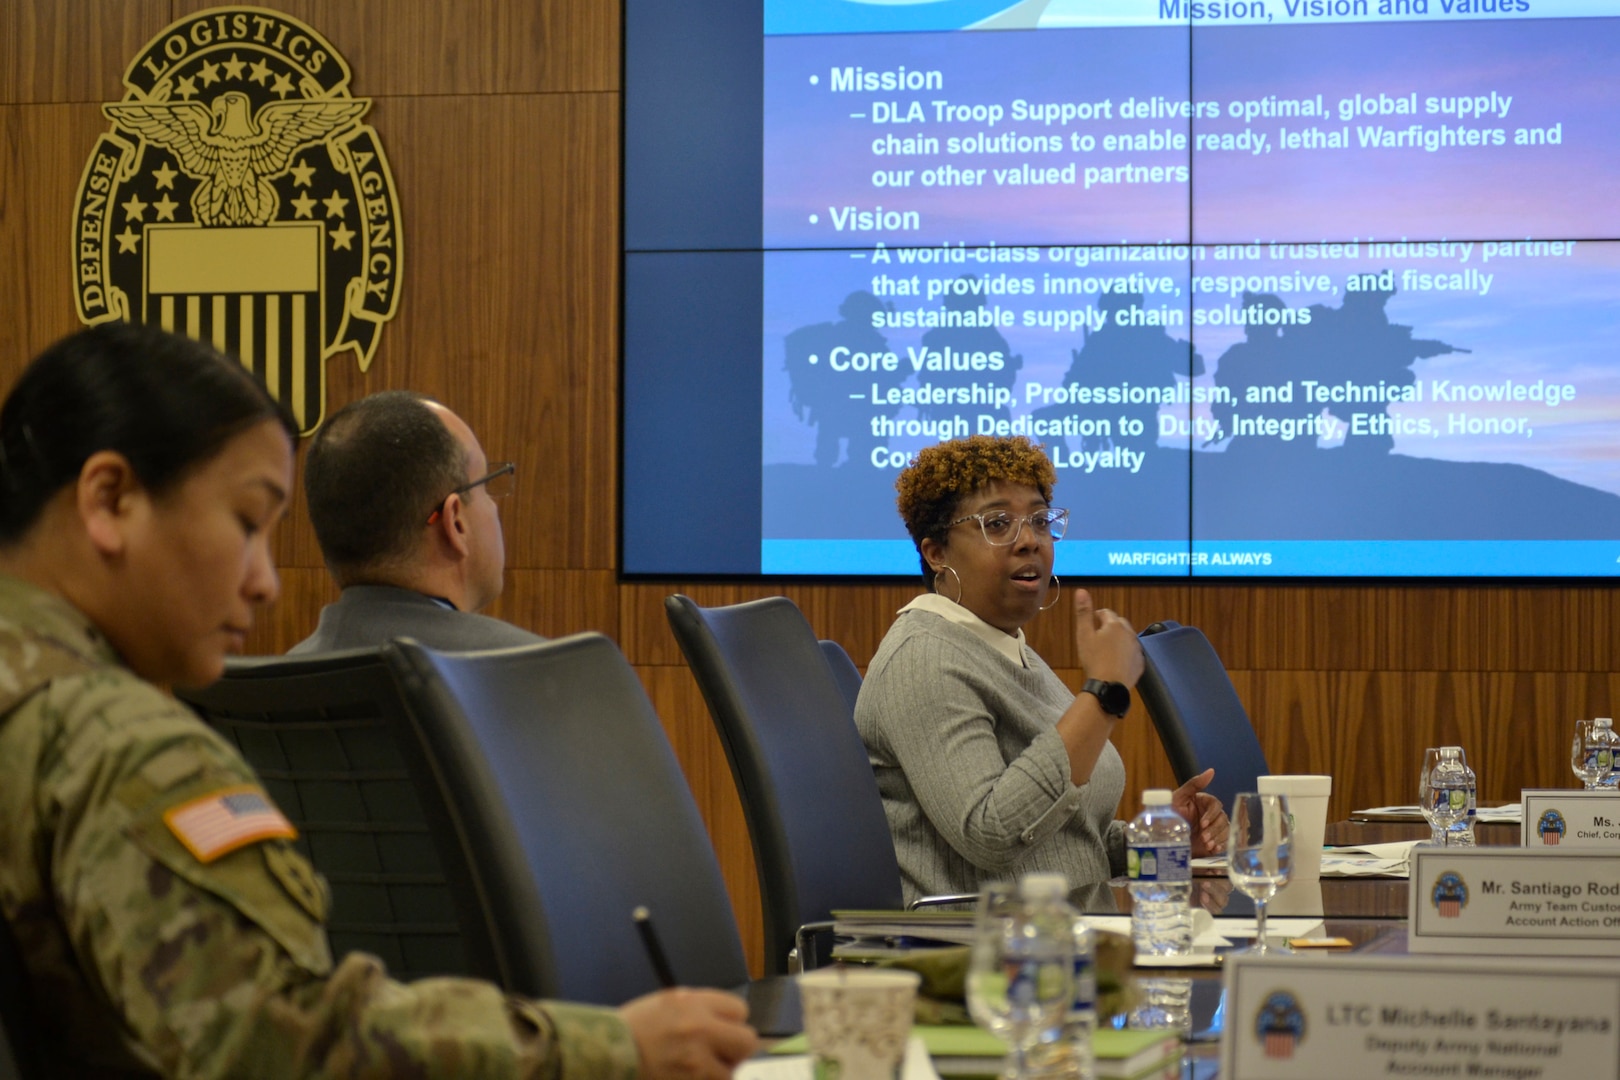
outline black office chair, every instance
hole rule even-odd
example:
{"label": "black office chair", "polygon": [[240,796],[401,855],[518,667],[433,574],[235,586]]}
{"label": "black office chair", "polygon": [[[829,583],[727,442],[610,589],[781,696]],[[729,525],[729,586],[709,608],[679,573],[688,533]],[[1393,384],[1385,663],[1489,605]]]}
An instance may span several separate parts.
{"label": "black office chair", "polygon": [[829,666],[840,691],[847,703],[852,718],[862,683],[861,673],[844,648],[836,641],[821,639],[818,643]]}
{"label": "black office chair", "polygon": [[422,737],[443,780],[453,817],[466,825],[484,864],[497,867],[487,899],[495,924],[542,937],[554,978],[551,996],[615,1006],[661,985],[631,915],[636,906],[648,907],[675,976],[682,984],[736,989],[748,981],[746,961],[714,851],[669,743],[641,683],[615,644],[600,634],[589,632],[530,647],[461,654],[439,653],[403,639],[385,648],[412,700],[422,703]]}
{"label": "black office chair", "polygon": [[28,1080],[41,1074],[37,1041],[40,1036],[30,1003],[27,974],[8,923],[0,918],[0,1080]]}
{"label": "black office chair", "polygon": [[514,993],[616,1005],[660,985],[630,917],[638,903],[650,907],[677,976],[686,984],[737,987],[747,982],[746,962],[713,852],[664,733],[636,677],[612,642],[600,635],[581,635],[531,647],[441,655],[405,639],[378,650],[232,663],[221,683],[183,695],[240,747],[301,834],[300,843],[331,885],[333,949],[364,948],[384,956],[401,975],[468,974],[490,979]]}
{"label": "black office chair", "polygon": [[1178,783],[1182,783],[1211,766],[1216,774],[1208,790],[1229,810],[1235,793],[1256,790],[1256,778],[1271,772],[1253,727],[1218,655],[1201,630],[1165,620],[1147,627],[1139,636],[1145,659],[1144,671],[1137,687],[1166,751]]}
{"label": "black office chair", "polygon": [[382,650],[371,649],[292,657],[231,660],[224,678],[207,688],[182,690],[179,695],[236,745],[301,835],[297,843],[328,882],[332,900],[327,932],[337,956],[357,949],[381,957],[395,976],[406,980],[431,975],[472,975],[494,981],[513,992],[544,996],[555,988],[548,957],[531,947],[527,924],[500,923],[491,911],[489,894],[497,889],[481,871],[487,843],[453,815],[449,791],[409,700]]}
{"label": "black office chair", "polygon": [[[784,596],[707,610],[682,594],[666,598],[666,614],[703,693],[731,765],[751,835],[764,908],[767,971],[785,973],[801,929],[821,929],[835,909],[899,909],[903,897],[898,864],[869,759],[852,721],[853,711],[815,635],[797,607]],[[941,897],[932,902],[965,902],[973,897]],[[800,947],[803,965],[812,967],[812,958]]]}

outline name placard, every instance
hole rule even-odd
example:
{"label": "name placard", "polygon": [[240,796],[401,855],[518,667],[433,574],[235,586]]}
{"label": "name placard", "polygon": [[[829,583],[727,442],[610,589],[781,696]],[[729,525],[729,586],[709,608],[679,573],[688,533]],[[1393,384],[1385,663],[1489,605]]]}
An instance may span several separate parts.
{"label": "name placard", "polygon": [[1523,815],[1521,826],[1521,847],[1599,847],[1620,850],[1620,794],[1613,790],[1545,789],[1522,789],[1521,796]]}
{"label": "name placard", "polygon": [[1408,949],[1412,953],[1447,953],[1513,955],[1620,956],[1620,860],[1610,853],[1592,849],[1508,848],[1416,848],[1412,850],[1409,895]]}
{"label": "name placard", "polygon": [[1225,1080],[1360,1080],[1367,1077],[1486,1078],[1493,1080],[1591,1080],[1620,1077],[1620,972],[1599,961],[1428,957],[1288,956],[1260,958],[1228,956],[1225,974],[1225,1022],[1219,1075]]}

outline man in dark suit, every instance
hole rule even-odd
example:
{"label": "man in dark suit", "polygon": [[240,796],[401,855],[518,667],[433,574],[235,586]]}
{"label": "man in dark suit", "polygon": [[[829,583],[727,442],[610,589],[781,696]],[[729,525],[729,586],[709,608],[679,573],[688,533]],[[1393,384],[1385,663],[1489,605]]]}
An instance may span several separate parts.
{"label": "man in dark suit", "polygon": [[504,541],[497,500],[512,490],[513,470],[511,463],[489,463],[473,431],[450,409],[417,393],[391,390],[362,398],[339,411],[324,424],[305,457],[305,490],[312,523],[328,568],[343,591],[339,599],[322,610],[316,632],[289,651],[303,653],[380,645],[404,635],[441,650],[467,650],[531,644],[544,639],[509,623],[477,614],[500,594],[504,583]]}

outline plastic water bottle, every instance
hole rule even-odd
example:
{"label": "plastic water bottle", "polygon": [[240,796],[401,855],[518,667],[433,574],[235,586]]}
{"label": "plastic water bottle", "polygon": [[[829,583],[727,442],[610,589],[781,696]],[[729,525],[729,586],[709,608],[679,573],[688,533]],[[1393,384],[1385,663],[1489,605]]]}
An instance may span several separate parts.
{"label": "plastic water bottle", "polygon": [[[1169,789],[1152,789],[1143,792],[1143,811],[1126,826],[1128,870],[1132,900],[1132,936],[1137,955],[1185,955],[1191,949],[1191,830],[1187,822],[1172,808]],[[1137,986],[1143,1001],[1127,1018],[1131,1028],[1165,1028],[1187,1032],[1190,1026],[1190,981],[1185,979],[1138,979]]]}
{"label": "plastic water bottle", "polygon": [[1439,761],[1433,771],[1430,781],[1430,796],[1437,809],[1437,819],[1445,822],[1445,846],[1474,846],[1475,840],[1473,828],[1477,807],[1477,787],[1475,773],[1464,764],[1462,748],[1454,746],[1439,747]]}
{"label": "plastic water bottle", "polygon": [[1143,810],[1126,827],[1128,870],[1132,900],[1132,938],[1138,955],[1184,955],[1190,950],[1192,922],[1190,907],[1191,877],[1191,833],[1189,825],[1171,806],[1171,792],[1166,789],[1150,789],[1143,793]]}
{"label": "plastic water bottle", "polygon": [[1063,1024],[1042,1037],[1041,1044],[1030,1055],[1031,1073],[1041,1080],[1095,1080],[1095,1070],[1092,1040],[1097,1023],[1096,1002],[1095,948],[1092,932],[1067,901],[1068,883],[1062,873],[1027,874],[1020,882],[1021,895],[1033,911],[1039,909],[1056,924],[1065,924],[1073,944],[1073,971],[1074,995]]}
{"label": "plastic water bottle", "polygon": [[1587,744],[1588,769],[1595,778],[1597,788],[1613,790],[1620,785],[1620,753],[1620,733],[1614,732],[1612,718],[1600,717],[1593,720]]}

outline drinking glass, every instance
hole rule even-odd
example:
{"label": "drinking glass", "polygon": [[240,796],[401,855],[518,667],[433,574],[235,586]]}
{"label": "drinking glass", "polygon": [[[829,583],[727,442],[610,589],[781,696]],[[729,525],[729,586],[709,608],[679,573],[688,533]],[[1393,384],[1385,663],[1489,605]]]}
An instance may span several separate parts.
{"label": "drinking glass", "polygon": [[1253,956],[1292,952],[1286,945],[1271,946],[1266,939],[1266,905],[1289,880],[1292,867],[1292,835],[1287,795],[1241,793],[1235,796],[1228,840],[1228,873],[1233,885],[1252,899],[1256,910],[1256,937],[1253,946],[1240,951]]}
{"label": "drinking glass", "polygon": [[1001,1075],[1006,1080],[1025,1080],[1029,1072],[1027,1053],[1045,1033],[1060,1027],[1073,1000],[1073,933],[1059,937],[1034,918],[1015,885],[998,883],[985,887],[978,904],[967,982],[967,1004],[975,1021],[1008,1043],[1008,1052]]}
{"label": "drinking glass", "polygon": [[1588,754],[1588,748],[1591,744],[1590,734],[1592,725],[1590,720],[1576,719],[1571,756],[1571,766],[1575,775],[1582,783],[1584,789],[1590,790],[1599,787],[1600,773],[1595,754]]}
{"label": "drinking glass", "polygon": [[[1441,748],[1427,748],[1425,750],[1419,785],[1419,804],[1426,819],[1431,827],[1431,846],[1446,846],[1452,827],[1468,813],[1466,803],[1459,805],[1442,796],[1438,801],[1432,786],[1433,773],[1442,761]],[[1459,747],[1458,754],[1459,765],[1466,762],[1463,752]]]}

